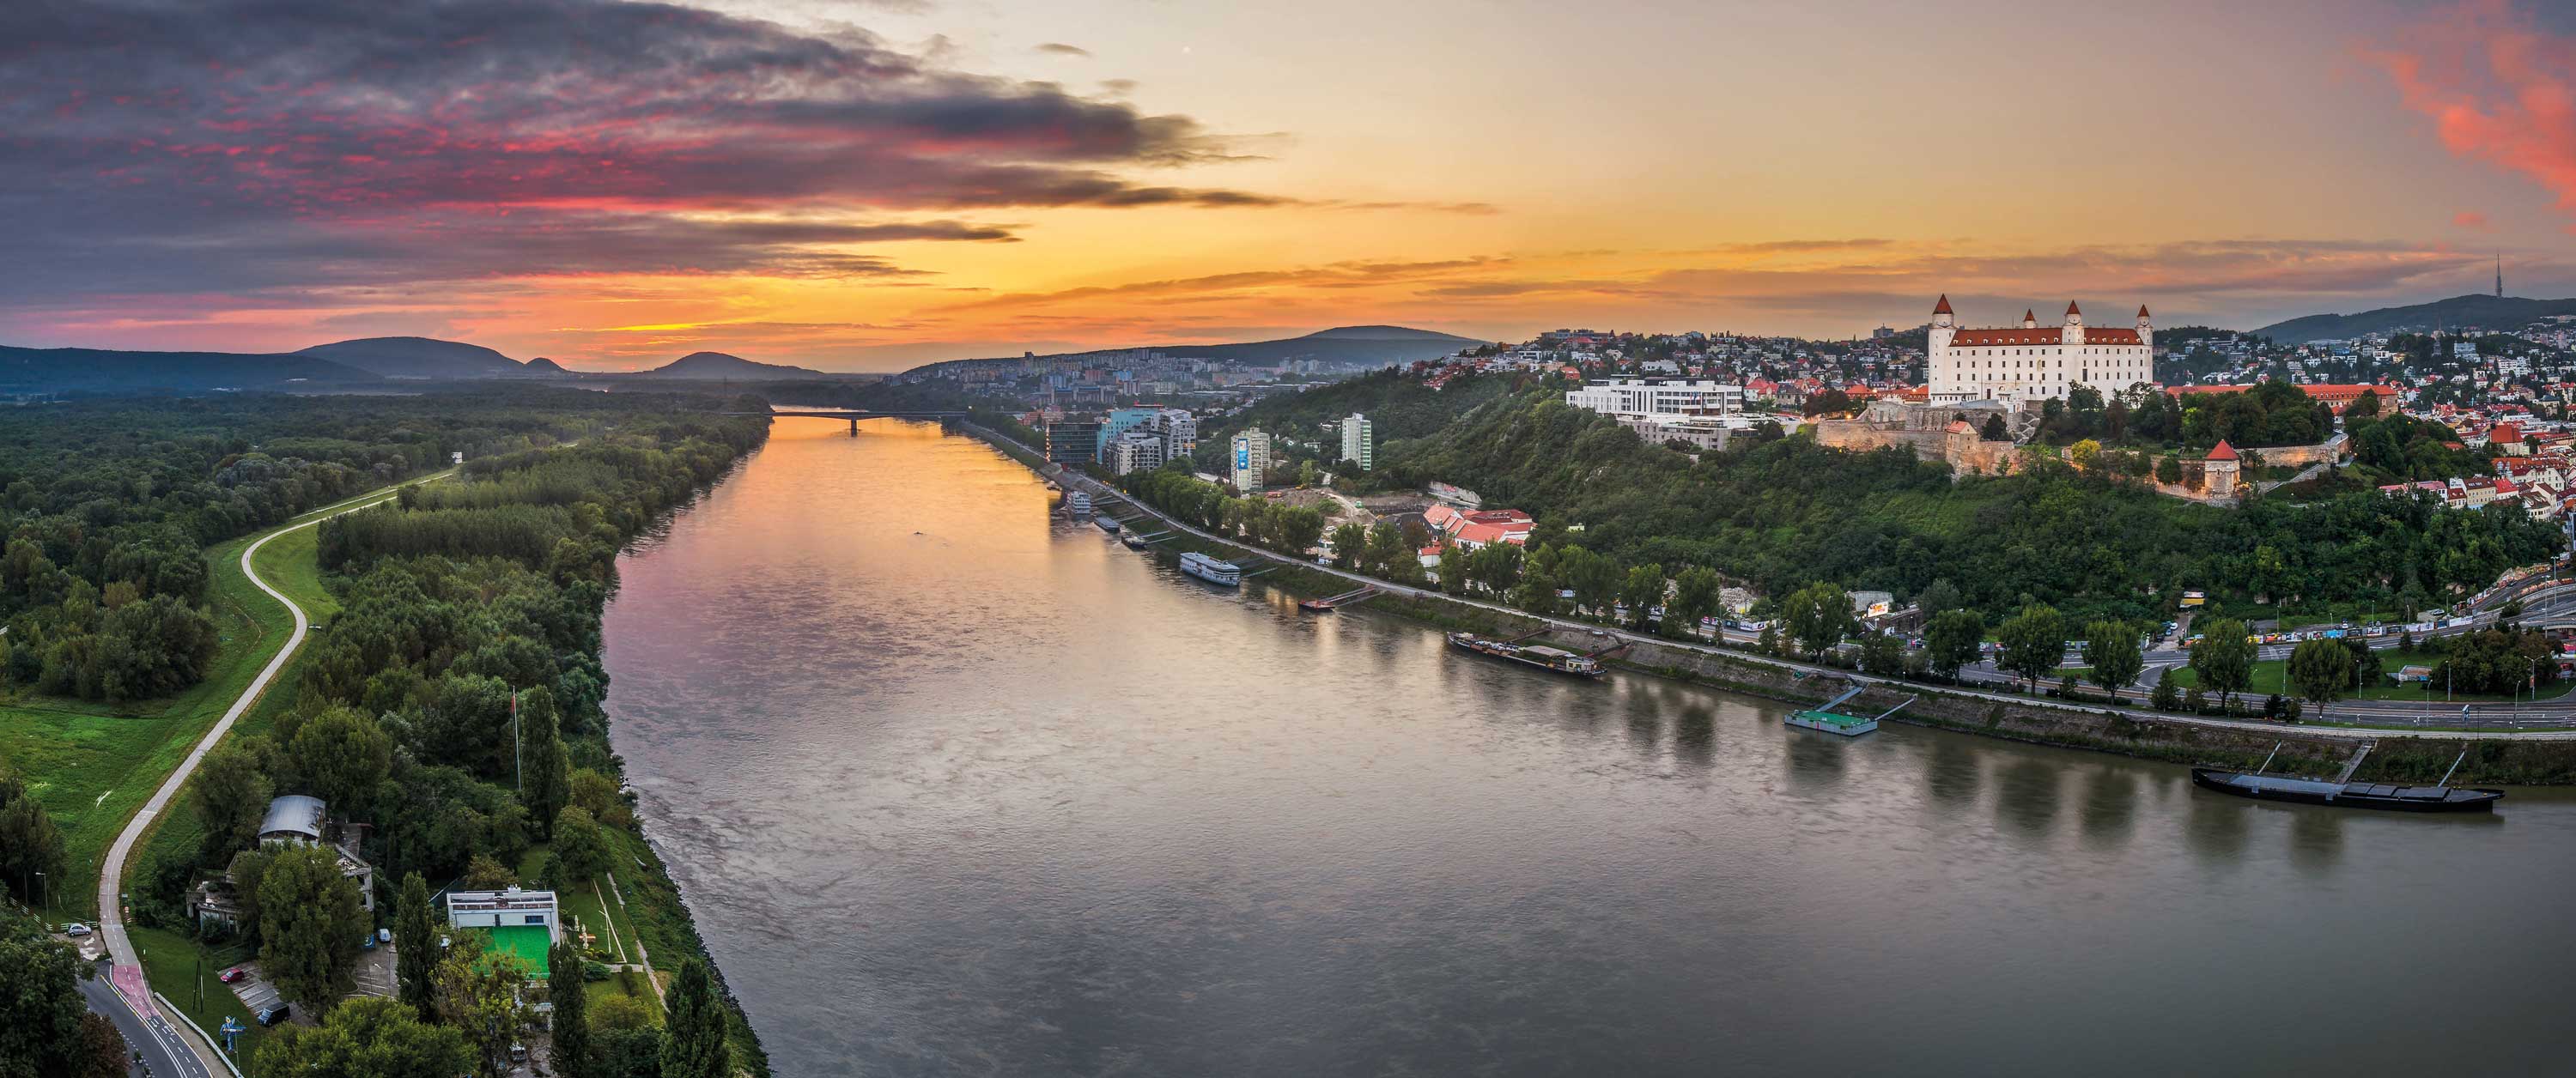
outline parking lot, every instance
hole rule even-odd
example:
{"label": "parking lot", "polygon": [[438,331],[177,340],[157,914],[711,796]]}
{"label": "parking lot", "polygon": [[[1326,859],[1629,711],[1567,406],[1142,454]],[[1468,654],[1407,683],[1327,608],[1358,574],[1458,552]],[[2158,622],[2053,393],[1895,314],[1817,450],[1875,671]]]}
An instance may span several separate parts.
{"label": "parking lot", "polygon": [[[386,945],[361,952],[355,975],[354,996],[395,996],[399,989],[392,946]],[[278,1004],[280,997],[276,987],[266,980],[256,962],[245,962],[240,967],[246,972],[244,977],[228,986],[255,1017],[262,1009]],[[310,1023],[308,1016],[297,1010],[291,1017],[293,1021]]]}

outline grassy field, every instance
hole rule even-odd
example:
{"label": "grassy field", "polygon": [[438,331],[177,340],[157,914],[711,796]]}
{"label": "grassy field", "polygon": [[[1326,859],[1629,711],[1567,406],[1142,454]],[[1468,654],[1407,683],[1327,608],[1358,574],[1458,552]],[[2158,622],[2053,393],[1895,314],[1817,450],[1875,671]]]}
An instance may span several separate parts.
{"label": "grassy field", "polygon": [[[2441,704],[2446,701],[2438,681],[2428,694],[2421,685],[2393,685],[2384,679],[2379,684],[2365,687],[2359,695],[2361,699]],[[2263,660],[2254,663],[2251,686],[2244,695],[2263,696],[2272,694],[2295,695],[2295,691],[2286,688],[2286,660]],[[2384,668],[2391,672],[2408,665],[2437,666],[2443,658],[2431,652],[2391,650],[2380,652]],[[2187,690],[2197,684],[2197,672],[2185,667],[2169,671],[2166,676],[2180,689]],[[2504,702],[2512,698],[2507,695],[2460,692],[2451,697],[2451,702]],[[2545,700],[2565,695],[2576,683],[2562,682],[2541,687],[2537,698]]]}
{"label": "grassy field", "polygon": [[[96,917],[99,862],[118,831],[245,689],[292,631],[292,615],[244,576],[239,559],[256,536],[222,543],[205,551],[209,575],[209,608],[218,628],[220,648],[205,681],[175,697],[113,705],[22,694],[0,701],[0,756],[25,780],[64,834],[68,869],[49,889],[52,908],[65,917]],[[262,575],[311,609],[307,595],[322,595],[312,529],[306,527],[270,543],[256,557]],[[303,514],[288,527],[385,494],[378,491]]]}
{"label": "grassy field", "polygon": [[[249,956],[238,948],[207,948],[201,962],[199,946],[182,934],[156,929],[129,927],[129,937],[136,946],[152,988],[185,1013],[211,1037],[228,1016],[247,1028],[238,1041],[241,1058],[248,1058],[264,1034],[230,988],[216,979],[217,974],[229,965],[248,960]],[[201,976],[203,1001],[199,1002]]]}
{"label": "grassy field", "polygon": [[340,609],[336,599],[323,585],[321,569],[318,562],[318,528],[305,528],[278,536],[267,543],[253,556],[253,565],[260,578],[276,588],[306,610],[310,623],[317,625],[327,622]]}

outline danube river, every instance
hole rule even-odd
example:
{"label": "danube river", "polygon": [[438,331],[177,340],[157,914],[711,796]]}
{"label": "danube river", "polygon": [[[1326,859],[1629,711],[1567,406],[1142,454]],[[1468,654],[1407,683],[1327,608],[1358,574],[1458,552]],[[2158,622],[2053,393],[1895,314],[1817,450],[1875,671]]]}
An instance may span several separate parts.
{"label": "danube river", "polygon": [[2518,792],[2495,818],[2425,818],[2258,805],[2194,791],[2183,769],[1893,725],[1856,742],[1782,727],[1780,705],[1622,673],[1588,684],[1447,651],[1436,631],[1365,612],[1301,617],[1284,595],[1206,587],[1084,525],[1051,518],[1045,486],[998,452],[925,425],[782,420],[756,458],[624,558],[606,632],[616,744],[705,937],[784,1076],[1859,1073],[2542,1072],[2566,1066],[2567,903],[2576,899],[2576,803]]}

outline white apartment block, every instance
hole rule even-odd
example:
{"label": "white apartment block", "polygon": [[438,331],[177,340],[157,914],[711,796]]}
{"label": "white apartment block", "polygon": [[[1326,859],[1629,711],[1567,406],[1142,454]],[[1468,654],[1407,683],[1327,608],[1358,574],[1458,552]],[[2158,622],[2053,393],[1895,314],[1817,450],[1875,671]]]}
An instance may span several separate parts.
{"label": "white apartment block", "polygon": [[1373,470],[1374,441],[1372,424],[1364,414],[1355,413],[1340,421],[1341,454],[1340,459],[1356,462],[1363,472]]}

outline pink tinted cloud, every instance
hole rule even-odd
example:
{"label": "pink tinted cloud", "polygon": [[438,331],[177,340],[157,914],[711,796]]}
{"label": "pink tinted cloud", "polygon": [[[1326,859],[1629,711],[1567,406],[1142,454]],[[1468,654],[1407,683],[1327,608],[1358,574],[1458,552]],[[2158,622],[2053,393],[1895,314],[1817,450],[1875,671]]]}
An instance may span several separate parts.
{"label": "pink tinted cloud", "polygon": [[2442,144],[2456,156],[2483,161],[2533,180],[2555,196],[2557,209],[2576,216],[2576,37],[2548,32],[2506,0],[2467,0],[2436,12],[2383,47],[2363,48],[2363,55],[2391,77],[2406,108],[2430,119]]}
{"label": "pink tinted cloud", "polygon": [[2475,211],[2462,210],[2456,213],[2451,222],[2456,227],[2482,231],[2489,228],[2490,222],[2485,214]]}

